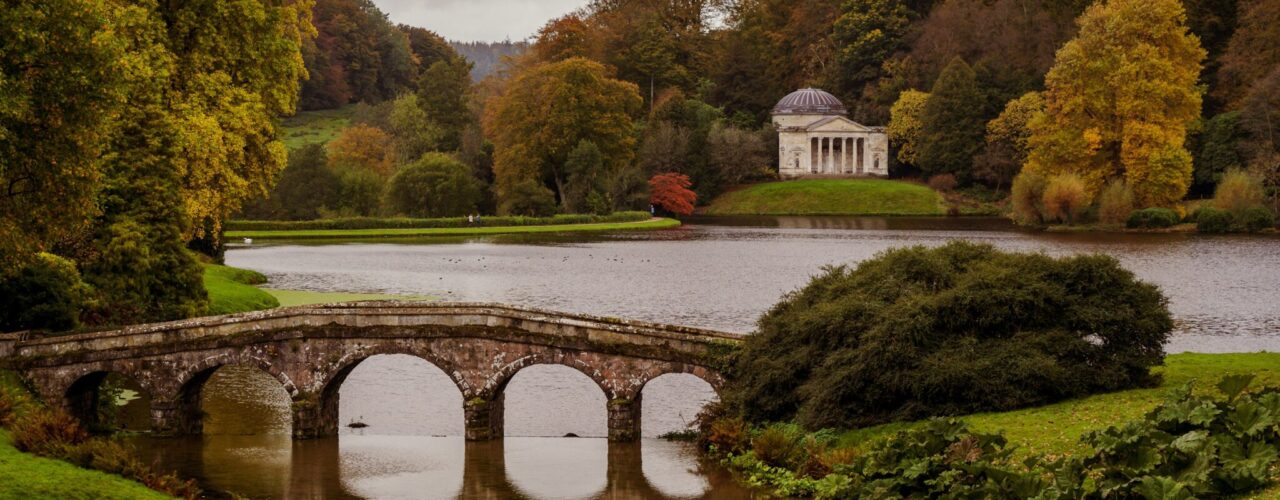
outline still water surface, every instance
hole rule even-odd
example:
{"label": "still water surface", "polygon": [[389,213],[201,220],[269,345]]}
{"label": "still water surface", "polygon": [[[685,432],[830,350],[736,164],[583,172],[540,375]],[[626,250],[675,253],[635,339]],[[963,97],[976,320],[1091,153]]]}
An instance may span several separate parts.
{"label": "still water surface", "polygon": [[[749,333],[762,312],[827,265],[855,264],[891,247],[938,244],[955,239],[989,243],[1003,249],[1063,255],[1098,252],[1114,256],[1141,278],[1162,287],[1178,324],[1168,350],[1210,352],[1280,350],[1280,237],[1106,234],[1058,234],[1018,231],[1004,221],[988,219],[788,217],[703,220],[674,230],[606,235],[548,235],[344,244],[282,244],[230,250],[226,263],[266,273],[272,286],[289,289],[426,295],[452,301],[488,301]],[[562,366],[533,366],[517,374],[506,391],[506,439],[491,443],[464,443],[461,395],[441,370],[409,356],[377,356],[358,366],[341,388],[340,422],[368,424],[360,430],[345,428],[339,438],[295,443],[288,438],[288,397],[274,380],[255,369],[228,367],[215,374],[203,395],[207,436],[183,440],[139,440],[143,452],[212,488],[254,497],[499,498],[742,498],[749,495],[713,465],[701,464],[685,445],[650,438],[687,427],[703,404],[716,396],[707,384],[689,375],[664,376],[644,388],[641,444],[613,445],[606,442],[605,395],[584,375]]]}

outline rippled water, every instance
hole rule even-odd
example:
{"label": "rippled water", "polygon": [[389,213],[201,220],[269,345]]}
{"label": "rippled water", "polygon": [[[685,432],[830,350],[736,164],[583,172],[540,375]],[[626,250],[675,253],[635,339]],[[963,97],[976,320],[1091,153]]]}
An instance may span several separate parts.
{"label": "rippled water", "polygon": [[[938,245],[955,238],[990,243],[1004,249],[1045,252],[1054,255],[1100,252],[1115,256],[1138,276],[1161,287],[1179,324],[1168,350],[1212,352],[1280,350],[1280,237],[1119,234],[1058,234],[1018,231],[998,219],[789,218],[718,219],[667,231],[605,235],[555,235],[344,244],[284,244],[233,249],[227,255],[227,264],[265,272],[274,288],[428,295],[445,300],[503,302],[558,310],[697,326],[748,333],[761,313],[826,265],[854,264],[886,249],[909,245]],[[419,358],[377,355],[356,368],[341,387],[340,423],[367,423],[359,431],[344,427],[339,438],[294,442],[289,437],[288,396],[272,378],[251,368],[227,367],[213,375],[203,395],[207,436],[178,440],[138,440],[143,451],[162,465],[199,479],[206,487],[253,497],[492,498],[742,498],[751,496],[718,468],[701,464],[685,445],[653,439],[623,446],[606,442],[605,394],[581,373],[561,366],[533,366],[518,373],[505,391],[505,440],[487,443],[463,442],[462,396],[442,371]],[[647,384],[642,399],[642,433],[648,438],[686,427],[703,404],[716,396],[706,383],[688,375],[669,375]]]}
{"label": "rippled water", "polygon": [[1230,352],[1280,348],[1280,239],[1273,236],[1207,236],[1180,234],[1068,234],[1016,231],[1006,222],[992,219],[786,217],[716,220],[717,225],[693,224],[672,230],[612,235],[477,239],[436,245],[431,242],[258,246],[228,251],[227,264],[265,272],[272,287],[324,291],[376,292],[427,295],[447,300],[504,302],[559,310],[680,324],[747,333],[753,330],[756,319],[785,293],[801,286],[824,265],[855,264],[889,248],[913,245],[938,245],[957,239],[988,243],[1007,250],[1042,251],[1052,255],[1101,252],[1114,256],[1141,278],[1161,286],[1178,323],[1169,351]]}

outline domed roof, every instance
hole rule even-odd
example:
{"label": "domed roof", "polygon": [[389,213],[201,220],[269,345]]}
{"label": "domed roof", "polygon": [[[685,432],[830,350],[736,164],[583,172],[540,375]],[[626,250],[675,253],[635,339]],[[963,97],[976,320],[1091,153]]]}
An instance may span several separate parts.
{"label": "domed roof", "polygon": [[773,109],[771,114],[838,115],[844,115],[848,112],[841,101],[833,95],[820,89],[806,88],[794,92],[781,99]]}

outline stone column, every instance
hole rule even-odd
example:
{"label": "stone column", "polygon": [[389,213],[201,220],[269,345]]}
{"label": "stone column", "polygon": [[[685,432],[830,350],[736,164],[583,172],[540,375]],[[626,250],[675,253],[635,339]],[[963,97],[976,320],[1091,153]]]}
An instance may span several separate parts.
{"label": "stone column", "polygon": [[503,438],[504,432],[503,420],[504,412],[502,394],[487,400],[479,397],[473,398],[464,402],[465,436],[467,441],[484,441]]}
{"label": "stone column", "polygon": [[809,165],[806,173],[816,173],[819,167],[820,143],[820,139],[809,137]]}
{"label": "stone column", "polygon": [[174,436],[197,435],[202,434],[203,426],[198,397],[193,399],[165,399],[153,398],[150,404],[150,410],[153,434],[159,436]]}
{"label": "stone column", "polygon": [[[833,172],[838,174],[842,172],[844,163],[843,158],[845,150],[843,142],[845,139],[836,137],[832,139],[833,143],[832,153],[833,157]],[[838,153],[834,146],[839,144],[841,147]]]}
{"label": "stone column", "polygon": [[608,404],[608,440],[616,442],[624,442],[637,440],[640,436],[641,412],[641,402],[639,396],[631,399],[613,399]]}
{"label": "stone column", "polygon": [[848,173],[854,173],[857,167],[854,162],[856,158],[855,150],[856,146],[856,139],[852,138],[846,138],[846,148],[845,152],[848,160],[846,169]]}
{"label": "stone column", "polygon": [[291,405],[293,428],[293,435],[295,439],[310,439],[337,435],[338,424],[337,419],[337,398],[335,394],[327,404],[318,395],[300,394],[293,398]]}
{"label": "stone column", "polygon": [[865,139],[860,138],[857,139],[856,152],[857,158],[856,162],[858,174],[864,173],[865,169],[865,156],[864,152],[865,144]]}

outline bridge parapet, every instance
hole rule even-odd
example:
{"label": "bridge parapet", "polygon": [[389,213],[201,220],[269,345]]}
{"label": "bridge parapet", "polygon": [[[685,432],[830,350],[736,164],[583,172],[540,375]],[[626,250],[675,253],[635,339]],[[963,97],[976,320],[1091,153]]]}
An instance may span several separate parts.
{"label": "bridge parapet", "polygon": [[291,308],[129,327],[115,331],[15,340],[8,360],[24,371],[47,401],[60,401],[74,412],[91,418],[97,385],[106,372],[116,372],[134,379],[151,395],[155,428],[173,434],[200,432],[199,389],[217,367],[232,364],[256,366],[277,379],[293,399],[294,433],[300,437],[331,435],[337,432],[338,387],[357,364],[377,354],[409,354],[437,365],[458,385],[466,403],[468,437],[476,440],[502,436],[502,390],[521,368],[536,364],[562,364],[582,372],[598,384],[610,400],[610,434],[618,440],[634,439],[638,431],[640,391],[649,380],[666,373],[689,373],[704,379],[718,390],[723,381],[718,372],[719,361],[741,341],[738,335],[708,330],[484,303],[392,302],[355,302]]}

